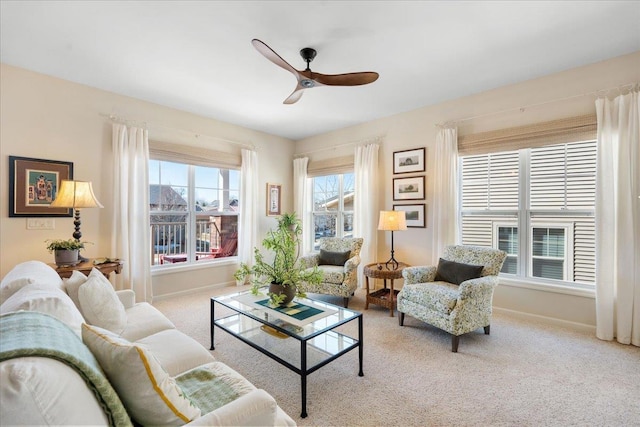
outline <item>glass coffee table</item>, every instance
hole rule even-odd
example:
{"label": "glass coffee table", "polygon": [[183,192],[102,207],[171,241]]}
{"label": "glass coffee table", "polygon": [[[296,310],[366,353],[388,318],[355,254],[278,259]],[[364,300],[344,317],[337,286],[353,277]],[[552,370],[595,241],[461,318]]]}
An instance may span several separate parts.
{"label": "glass coffee table", "polygon": [[[307,376],[335,359],[356,348],[359,350],[359,376],[363,376],[363,326],[361,313],[334,305],[306,298],[297,298],[285,308],[275,309],[269,306],[266,292],[262,295],[254,295],[249,291],[211,298],[211,350],[214,350],[214,325],[244,342],[300,375],[301,379],[302,419],[307,416],[306,399]],[[357,339],[336,331],[336,327],[358,320],[358,335]],[[221,305],[231,310],[232,314],[217,319],[215,313],[216,305]]]}

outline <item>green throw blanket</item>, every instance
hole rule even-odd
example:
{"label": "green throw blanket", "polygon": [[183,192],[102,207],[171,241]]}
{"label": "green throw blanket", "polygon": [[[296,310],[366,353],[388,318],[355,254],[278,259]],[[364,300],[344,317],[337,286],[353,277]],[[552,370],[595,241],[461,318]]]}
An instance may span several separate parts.
{"label": "green throw blanket", "polygon": [[132,426],[131,421],[119,397],[107,379],[94,356],[77,335],[65,324],[56,318],[42,313],[25,311],[19,311],[0,316],[0,361],[16,358],[33,356],[38,357],[49,357],[62,362],[73,368],[81,376],[92,391],[103,408],[112,426]]}

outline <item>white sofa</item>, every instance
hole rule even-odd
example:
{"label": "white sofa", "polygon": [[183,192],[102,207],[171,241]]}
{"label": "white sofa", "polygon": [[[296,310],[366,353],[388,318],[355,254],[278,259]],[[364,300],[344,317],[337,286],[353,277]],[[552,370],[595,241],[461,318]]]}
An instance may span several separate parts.
{"label": "white sofa", "polygon": [[[235,425],[296,425],[267,392],[258,389],[231,368],[215,360],[208,350],[193,339],[179,331],[161,312],[148,303],[136,303],[133,291],[115,291],[104,284],[109,282],[96,269],[87,277],[77,272],[69,279],[61,280],[53,268],[39,261],[28,261],[14,267],[0,282],[0,326],[5,325],[0,346],[0,425],[127,425],[132,421],[139,424]],[[115,422],[113,413],[104,408],[104,402],[76,368],[58,359],[40,355],[34,356],[11,352],[8,328],[11,320],[17,330],[26,317],[35,322],[43,322],[64,336],[72,345],[65,345],[65,351],[79,358],[87,353],[111,385],[114,398],[122,402],[124,417]],[[190,376],[201,393],[214,397],[207,409],[180,388],[178,379]],[[183,418],[165,421],[154,417],[163,411],[169,411],[171,416],[178,414]],[[28,340],[31,329],[26,326],[15,335],[17,340]],[[47,341],[48,331],[35,340]],[[203,371],[210,376],[201,380],[199,376]],[[52,342],[62,342],[56,337]]]}

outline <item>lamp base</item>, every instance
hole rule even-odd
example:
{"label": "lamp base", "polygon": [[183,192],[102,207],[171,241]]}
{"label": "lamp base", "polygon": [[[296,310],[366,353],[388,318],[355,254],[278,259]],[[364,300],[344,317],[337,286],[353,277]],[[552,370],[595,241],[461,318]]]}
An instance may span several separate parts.
{"label": "lamp base", "polygon": [[385,263],[387,270],[397,270],[399,265],[398,261],[393,257],[393,254],[390,259]]}

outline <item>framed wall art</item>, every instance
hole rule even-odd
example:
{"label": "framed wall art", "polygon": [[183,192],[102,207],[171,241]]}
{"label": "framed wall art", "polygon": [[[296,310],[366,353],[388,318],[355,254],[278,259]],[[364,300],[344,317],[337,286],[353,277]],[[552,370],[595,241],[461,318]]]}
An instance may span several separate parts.
{"label": "framed wall art", "polygon": [[426,170],[425,161],[425,147],[415,149],[393,152],[393,174],[401,174],[408,173],[423,172]]}
{"label": "framed wall art", "polygon": [[281,184],[275,184],[267,183],[267,216],[277,216],[281,215]]}
{"label": "framed wall art", "polygon": [[71,208],[50,208],[49,206],[55,198],[62,180],[68,180],[73,179],[73,163],[69,162],[31,158],[13,156],[9,156],[9,217],[71,217],[73,213]]}
{"label": "framed wall art", "polygon": [[408,228],[426,228],[426,204],[410,204],[406,205],[393,205],[393,210],[398,211],[404,211],[406,218],[406,223]]}
{"label": "framed wall art", "polygon": [[423,200],[425,197],[425,176],[414,176],[416,177],[396,178],[393,179],[393,200]]}

